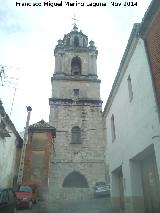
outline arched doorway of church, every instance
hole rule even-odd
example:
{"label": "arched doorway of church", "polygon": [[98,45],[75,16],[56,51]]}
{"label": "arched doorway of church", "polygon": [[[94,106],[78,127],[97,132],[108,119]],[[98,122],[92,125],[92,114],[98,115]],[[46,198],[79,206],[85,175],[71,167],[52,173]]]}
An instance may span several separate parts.
{"label": "arched doorway of church", "polygon": [[66,176],[63,183],[63,187],[67,187],[82,188],[88,188],[88,183],[84,175],[80,174],[79,172],[73,171],[73,172]]}

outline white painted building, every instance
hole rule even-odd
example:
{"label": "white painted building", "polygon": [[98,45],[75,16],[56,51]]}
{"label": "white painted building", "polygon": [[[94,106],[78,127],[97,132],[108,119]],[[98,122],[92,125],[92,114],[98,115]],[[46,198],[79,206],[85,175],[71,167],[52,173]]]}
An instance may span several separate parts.
{"label": "white painted building", "polygon": [[2,103],[0,100],[0,187],[12,187],[14,182],[15,180],[16,182],[18,160],[18,156],[17,156],[21,146],[22,140],[15,128],[12,122],[9,117],[6,113],[2,105]]}
{"label": "white painted building", "polygon": [[103,115],[106,122],[106,127],[107,147],[109,155],[109,163],[111,187],[111,195],[114,206],[124,209],[126,213],[160,213],[160,152],[160,124],[157,104],[156,101],[150,68],[145,48],[144,41],[139,36],[140,24],[135,24],[131,34],[115,80],[109,97],[105,107]]}

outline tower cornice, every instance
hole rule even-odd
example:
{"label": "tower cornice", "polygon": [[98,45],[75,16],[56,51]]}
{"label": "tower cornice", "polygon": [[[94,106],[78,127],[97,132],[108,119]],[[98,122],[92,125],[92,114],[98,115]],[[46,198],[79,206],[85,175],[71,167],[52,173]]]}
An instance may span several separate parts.
{"label": "tower cornice", "polygon": [[101,83],[101,80],[99,79],[97,79],[97,75],[86,75],[88,76],[84,75],[84,76],[82,75],[78,76],[66,75],[65,73],[63,74],[54,74],[52,78],[51,76],[51,83],[53,80],[57,80],[62,81],[60,80],[69,81],[85,81],[92,82]]}
{"label": "tower cornice", "polygon": [[102,105],[103,101],[101,100],[97,100],[89,99],[85,98],[87,99],[80,99],[76,100],[64,98],[49,98],[49,103],[50,107],[52,105],[59,105],[63,106],[63,105],[82,106],[82,105],[85,106],[83,105],[87,106],[91,106],[91,105],[93,106],[102,107]]}

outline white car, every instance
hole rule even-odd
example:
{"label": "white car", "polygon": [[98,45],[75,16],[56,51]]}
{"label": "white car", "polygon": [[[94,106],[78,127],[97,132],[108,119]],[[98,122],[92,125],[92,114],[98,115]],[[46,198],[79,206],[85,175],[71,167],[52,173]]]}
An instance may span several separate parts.
{"label": "white car", "polygon": [[97,197],[110,196],[110,184],[106,184],[105,182],[98,182],[95,184],[94,191],[94,197]]}

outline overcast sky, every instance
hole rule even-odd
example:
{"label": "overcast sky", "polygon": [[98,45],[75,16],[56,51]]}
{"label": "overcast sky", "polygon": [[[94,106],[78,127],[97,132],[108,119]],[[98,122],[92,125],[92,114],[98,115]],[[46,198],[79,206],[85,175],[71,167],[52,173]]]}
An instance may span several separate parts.
{"label": "overcast sky", "polygon": [[[74,1],[70,0],[62,1],[62,6],[45,6],[43,2],[57,3],[61,3],[61,0],[43,0],[0,0],[0,65],[5,67],[5,76],[3,76],[3,82],[0,81],[0,97],[6,110],[18,131],[23,131],[25,126],[27,115],[26,106],[31,105],[32,109],[30,124],[36,123],[42,119],[49,121],[49,102],[48,100],[51,96],[51,77],[54,72],[54,49],[58,39],[63,39],[63,36],[71,31],[73,27],[73,20],[74,14],[79,21],[77,23],[79,29],[88,36],[89,41],[94,40],[99,53],[97,61],[98,77],[102,80],[101,87],[101,98],[103,102],[103,108],[104,108],[125,49],[134,23],[141,22],[145,12],[150,4],[151,0],[132,0],[133,4],[137,2],[137,6],[124,6],[126,1],[122,0],[113,1],[107,0],[98,1],[80,0]],[[106,6],[86,6],[90,3],[106,3]],[[77,6],[67,6],[65,2],[76,3],[77,1]],[[28,3],[32,6],[22,6],[22,3]],[[33,6],[33,3],[41,3],[41,6]],[[119,6],[112,6],[117,2],[122,4]],[[15,85],[17,89],[15,90]]]}

